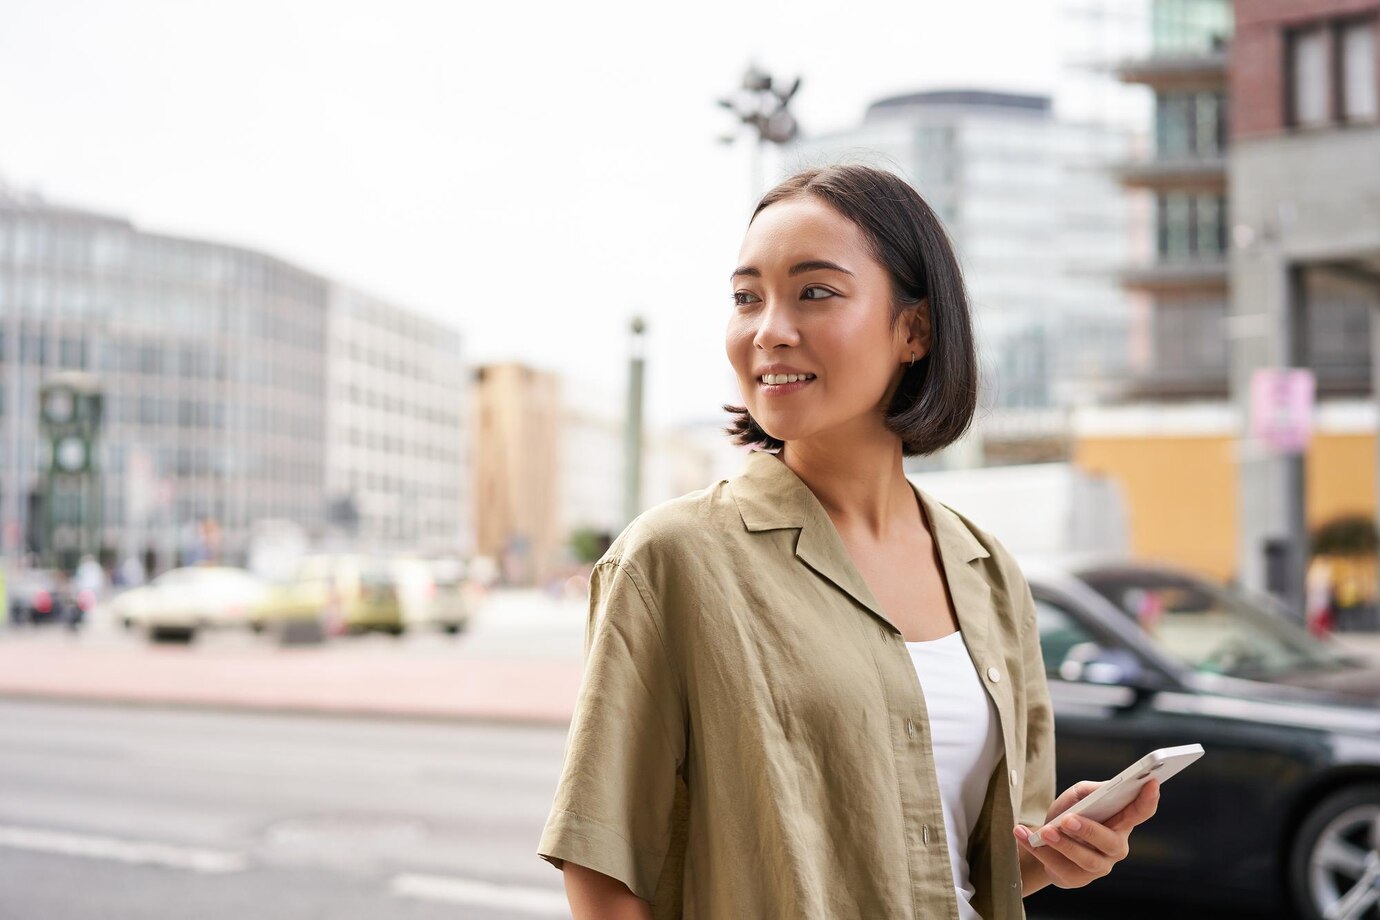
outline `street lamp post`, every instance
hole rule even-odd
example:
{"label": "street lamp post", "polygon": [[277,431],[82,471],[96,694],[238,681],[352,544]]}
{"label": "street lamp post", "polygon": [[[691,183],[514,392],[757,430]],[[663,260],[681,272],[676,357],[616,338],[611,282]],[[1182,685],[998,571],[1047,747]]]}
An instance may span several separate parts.
{"label": "street lamp post", "polygon": [[[749,127],[752,146],[751,173],[751,198],[753,202],[765,191],[763,184],[763,153],[766,143],[782,145],[794,139],[799,132],[798,124],[789,110],[789,103],[800,88],[802,80],[797,76],[786,90],[775,84],[773,78],[754,64],[749,65],[742,78],[739,89],[733,94],[718,100],[719,105],[733,112],[740,124]],[[741,135],[741,131],[720,136],[721,143],[732,144]]]}
{"label": "street lamp post", "polygon": [[625,439],[625,462],[623,522],[625,526],[641,511],[643,418],[643,395],[645,366],[644,351],[646,324],[642,316],[634,316],[630,329],[632,335],[626,410]]}

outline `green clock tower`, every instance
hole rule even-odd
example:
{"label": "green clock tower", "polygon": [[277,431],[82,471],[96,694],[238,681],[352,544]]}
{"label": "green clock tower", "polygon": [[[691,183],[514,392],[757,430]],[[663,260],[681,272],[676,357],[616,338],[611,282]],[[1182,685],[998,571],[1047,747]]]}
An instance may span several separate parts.
{"label": "green clock tower", "polygon": [[83,554],[98,555],[101,541],[103,503],[98,451],[102,414],[102,393],[94,375],[82,372],[65,372],[51,376],[40,388],[40,437],[46,449],[41,482],[42,508],[40,557],[44,566],[56,566],[71,572]]}

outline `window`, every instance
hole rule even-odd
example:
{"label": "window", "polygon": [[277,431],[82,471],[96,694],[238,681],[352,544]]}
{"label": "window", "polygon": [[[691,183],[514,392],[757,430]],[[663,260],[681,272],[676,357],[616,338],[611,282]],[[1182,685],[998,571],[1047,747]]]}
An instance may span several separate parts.
{"label": "window", "polygon": [[1327,33],[1321,25],[1290,33],[1288,39],[1288,65],[1291,123],[1300,126],[1313,126],[1327,123],[1329,119],[1329,92],[1327,42]]}
{"label": "window", "polygon": [[1380,90],[1377,86],[1377,61],[1376,18],[1333,20],[1286,33],[1287,121],[1292,126],[1311,127],[1338,122],[1374,122],[1380,114]]}
{"label": "window", "polygon": [[1222,152],[1225,136],[1225,99],[1221,92],[1170,92],[1157,95],[1156,103],[1156,148],[1159,156],[1169,158],[1187,156],[1217,156]]}
{"label": "window", "polygon": [[1225,96],[1221,93],[1198,93],[1195,97],[1195,150],[1201,155],[1210,156],[1218,154],[1223,150],[1225,139]]}
{"label": "window", "polygon": [[1060,666],[1070,651],[1078,645],[1095,641],[1093,637],[1074,616],[1062,607],[1037,596],[1035,602],[1042,654],[1047,677],[1060,680]]}
{"label": "window", "polygon": [[1232,5],[1222,0],[1159,0],[1150,5],[1153,46],[1160,51],[1171,54],[1197,54],[1220,50],[1230,37],[1232,30]]}
{"label": "window", "polygon": [[46,338],[40,333],[26,333],[21,336],[20,341],[21,350],[20,363],[30,363],[41,366],[46,365],[47,357]]}
{"label": "window", "polygon": [[1199,258],[1213,259],[1221,257],[1225,250],[1227,217],[1224,197],[1216,195],[1177,193],[1164,193],[1157,196],[1157,253],[1161,259],[1168,260]]}
{"label": "window", "polygon": [[68,369],[86,369],[86,344],[84,340],[65,338],[59,340],[59,358],[61,367]]}
{"label": "window", "polygon": [[1343,121],[1374,121],[1380,113],[1380,105],[1377,101],[1377,72],[1376,23],[1372,18],[1343,24],[1340,30],[1339,50],[1341,55],[1340,80],[1340,99]]}
{"label": "window", "polygon": [[1194,200],[1195,218],[1194,251],[1198,256],[1214,256],[1221,255],[1225,248],[1225,216],[1222,211],[1224,201],[1216,196],[1200,195]]}

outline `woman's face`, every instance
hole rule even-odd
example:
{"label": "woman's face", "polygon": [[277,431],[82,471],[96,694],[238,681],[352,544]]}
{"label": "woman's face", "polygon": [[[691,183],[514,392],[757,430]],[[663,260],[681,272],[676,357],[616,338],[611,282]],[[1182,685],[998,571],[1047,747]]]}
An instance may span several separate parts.
{"label": "woman's face", "polygon": [[[851,221],[815,196],[805,195],[771,204],[759,213],[747,231],[731,283],[734,301],[726,335],[726,352],[734,368],[748,412],[769,435],[784,441],[796,441],[825,431],[843,435],[875,426],[884,430],[884,415],[913,351],[917,360],[925,354],[927,324],[922,320],[891,325],[894,293],[888,271],[869,252],[863,232]],[[777,363],[789,369],[782,373],[811,375],[805,382],[763,383],[761,375]]]}

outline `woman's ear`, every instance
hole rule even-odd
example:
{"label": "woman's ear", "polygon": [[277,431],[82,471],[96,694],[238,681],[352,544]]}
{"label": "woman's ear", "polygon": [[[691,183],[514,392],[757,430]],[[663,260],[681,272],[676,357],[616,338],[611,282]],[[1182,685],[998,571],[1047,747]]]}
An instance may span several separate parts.
{"label": "woman's ear", "polygon": [[910,334],[907,339],[907,348],[914,352],[917,360],[927,354],[932,346],[932,328],[928,297],[919,300],[917,304],[908,310],[907,319],[909,324]]}

